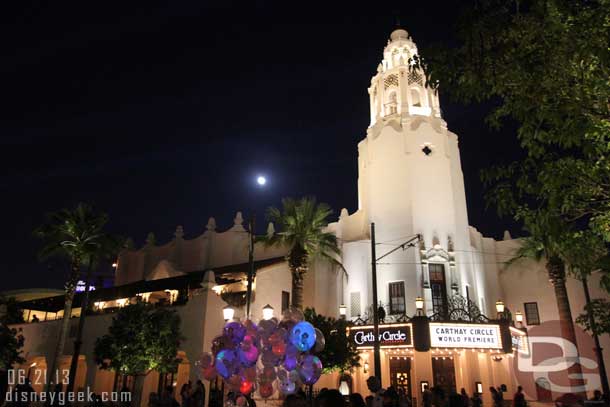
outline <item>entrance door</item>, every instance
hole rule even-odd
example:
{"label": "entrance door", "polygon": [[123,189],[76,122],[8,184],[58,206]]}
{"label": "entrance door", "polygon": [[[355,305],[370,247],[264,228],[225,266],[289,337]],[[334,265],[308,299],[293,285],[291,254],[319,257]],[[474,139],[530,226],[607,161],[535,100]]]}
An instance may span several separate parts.
{"label": "entrance door", "polygon": [[434,387],[442,388],[446,399],[451,393],[456,392],[456,387],[455,368],[453,358],[447,357],[446,358],[440,357],[435,357],[432,359],[432,363],[434,382]]}
{"label": "entrance door", "polygon": [[390,377],[391,385],[398,390],[403,389],[406,395],[411,396],[411,361],[409,357],[398,357],[394,356],[390,358]]}

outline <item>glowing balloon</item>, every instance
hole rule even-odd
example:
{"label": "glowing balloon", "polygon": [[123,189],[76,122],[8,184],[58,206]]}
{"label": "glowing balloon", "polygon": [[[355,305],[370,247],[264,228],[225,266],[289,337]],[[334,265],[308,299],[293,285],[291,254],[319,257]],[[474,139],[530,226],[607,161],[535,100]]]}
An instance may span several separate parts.
{"label": "glowing balloon", "polygon": [[219,351],[215,359],[215,364],[216,370],[222,377],[226,379],[232,376],[237,370],[239,366],[238,359],[235,351],[228,349],[224,349]]}
{"label": "glowing balloon", "polygon": [[239,359],[241,363],[244,367],[250,367],[256,365],[258,358],[259,354],[259,350],[253,343],[250,336],[246,335],[243,340],[238,351]]}
{"label": "glowing balloon", "polygon": [[285,395],[294,394],[296,390],[296,383],[286,379],[287,380],[280,381],[279,384],[279,391]]}
{"label": "glowing balloon", "polygon": [[255,367],[249,367],[251,368],[244,369],[243,372],[242,376],[246,379],[253,382],[257,379],[257,372]]}
{"label": "glowing balloon", "polygon": [[260,387],[259,388],[259,394],[264,398],[268,398],[272,396],[274,392],[273,385],[270,381],[266,383],[261,383]]}
{"label": "glowing balloon", "polygon": [[273,353],[273,351],[269,349],[264,349],[261,356],[261,361],[264,367],[274,367],[278,364],[279,360],[279,357]]}
{"label": "glowing balloon", "polygon": [[239,375],[235,374],[230,377],[226,382],[228,386],[231,391],[237,392],[240,390],[242,379]]}
{"label": "glowing balloon", "polygon": [[206,352],[201,355],[199,359],[196,363],[198,362],[201,367],[201,368],[205,369],[212,365],[213,363],[214,357],[210,352]]}
{"label": "glowing balloon", "polygon": [[324,349],[325,345],[325,338],[323,334],[318,328],[313,328],[315,329],[316,337],[316,341],[314,347],[314,352],[316,353],[320,352]]}
{"label": "glowing balloon", "polygon": [[246,335],[251,337],[255,343],[258,339],[258,327],[254,322],[250,320],[246,320],[243,324],[246,330]]}
{"label": "glowing balloon", "polygon": [[224,335],[230,339],[236,345],[242,342],[246,333],[246,327],[238,322],[228,322],[225,326],[223,331]]}
{"label": "glowing balloon", "polygon": [[215,337],[212,341],[212,351],[214,355],[217,355],[221,350],[226,349],[234,349],[235,345],[232,340],[228,337],[223,335],[222,335]]}
{"label": "glowing balloon", "polygon": [[300,378],[304,384],[312,385],[316,383],[320,377],[322,373],[323,366],[320,360],[317,356],[311,355],[305,355],[301,360],[297,369],[299,374]]}
{"label": "glowing balloon", "polygon": [[254,382],[247,379],[242,379],[239,390],[242,394],[247,395],[249,394],[253,391],[254,387]]}
{"label": "glowing balloon", "polygon": [[271,367],[265,367],[260,371],[259,376],[263,382],[270,382],[276,379],[277,375],[276,374],[275,368]]}
{"label": "glowing balloon", "polygon": [[217,378],[217,372],[215,366],[209,366],[209,367],[203,370],[203,374],[202,375],[205,380],[211,381]]}
{"label": "glowing balloon", "polygon": [[291,320],[295,322],[299,322],[304,320],[304,315],[302,311],[298,308],[293,306],[291,306],[285,310],[282,314],[282,320]]}
{"label": "glowing balloon", "polygon": [[312,348],[315,344],[316,340],[316,333],[314,327],[310,323],[303,321],[299,322],[292,328],[290,336],[290,343],[296,347],[299,351],[303,352],[307,351]]}

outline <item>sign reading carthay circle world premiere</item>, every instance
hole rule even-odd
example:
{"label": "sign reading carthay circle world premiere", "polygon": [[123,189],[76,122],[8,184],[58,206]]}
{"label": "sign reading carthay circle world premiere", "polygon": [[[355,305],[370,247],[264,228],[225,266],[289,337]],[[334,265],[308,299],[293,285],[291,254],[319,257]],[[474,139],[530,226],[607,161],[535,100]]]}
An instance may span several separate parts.
{"label": "sign reading carthay circle world premiere", "polygon": [[436,323],[430,323],[430,331],[431,347],[473,348],[497,349],[502,348],[500,329],[499,325],[488,324],[458,324]]}

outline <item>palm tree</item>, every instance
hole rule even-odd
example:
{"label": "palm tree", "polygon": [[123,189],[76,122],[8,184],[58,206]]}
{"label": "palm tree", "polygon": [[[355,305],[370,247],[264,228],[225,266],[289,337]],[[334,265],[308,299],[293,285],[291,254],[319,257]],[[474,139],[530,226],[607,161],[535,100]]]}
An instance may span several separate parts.
{"label": "palm tree", "polygon": [[268,246],[282,246],[288,249],[287,259],[292,277],[292,306],[303,309],[303,285],[304,277],[308,270],[311,262],[317,258],[323,259],[334,265],[339,266],[345,271],[339,259],[341,252],[335,235],[324,230],[328,224],[327,218],[333,213],[330,207],[322,202],[318,204],[314,198],[304,198],[297,200],[286,198],[282,200],[282,211],[274,207],[268,209],[267,218],[277,226],[280,232],[269,236],[264,236],[256,240],[264,242]]}
{"label": "palm tree", "polygon": [[74,347],[69,374],[69,380],[67,390],[69,392],[73,390],[76,376],[76,372],[78,364],[78,360],[82,343],[82,337],[85,325],[87,311],[89,307],[90,291],[90,285],[93,271],[97,268],[102,261],[112,261],[116,256],[120,247],[120,242],[119,238],[111,236],[102,232],[94,245],[91,245],[84,262],[87,268],[85,280],[85,291],[81,303],[81,312],[75,340],[74,341]]}
{"label": "palm tree", "polygon": [[90,205],[79,203],[75,209],[63,209],[57,212],[48,214],[44,224],[34,231],[34,235],[46,242],[39,253],[40,259],[47,259],[51,257],[59,257],[67,259],[70,264],[70,274],[65,286],[65,299],[63,320],[53,360],[49,370],[51,374],[49,381],[53,382],[53,375],[59,365],[69,329],[72,307],[75,291],[80,274],[82,262],[100,246],[100,240],[104,237],[103,229],[109,219],[106,214],[96,213]]}
{"label": "palm tree", "polygon": [[[553,286],[558,312],[561,337],[577,346],[577,340],[566,285],[567,270],[571,259],[573,260],[575,252],[574,243],[574,237],[575,233],[562,218],[544,210],[529,210],[521,214],[526,230],[530,233],[529,237],[522,239],[522,245],[517,249],[515,257],[508,261],[508,265],[519,259],[526,258],[538,261],[544,261],[549,280]],[[570,373],[581,374],[580,364],[575,364],[567,371]]]}

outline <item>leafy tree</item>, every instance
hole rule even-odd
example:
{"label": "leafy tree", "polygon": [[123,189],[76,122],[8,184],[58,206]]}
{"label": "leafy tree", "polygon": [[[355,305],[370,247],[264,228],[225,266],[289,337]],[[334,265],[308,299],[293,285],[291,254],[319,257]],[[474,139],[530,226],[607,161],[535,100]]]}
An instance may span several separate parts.
{"label": "leafy tree", "polygon": [[137,376],[146,374],[151,370],[156,370],[160,372],[171,372],[176,371],[179,361],[177,354],[182,337],[180,331],[180,319],[176,312],[166,307],[156,307],[146,303],[137,303],[120,309],[114,318],[107,334],[97,339],[95,344],[94,351],[96,363],[106,369],[110,369],[125,375]]}
{"label": "leafy tree", "polygon": [[610,0],[477,0],[472,3],[460,20],[457,47],[431,48],[422,52],[424,56],[416,59],[417,65],[424,67],[430,83],[440,87],[461,102],[491,102],[495,106],[488,118],[492,126],[499,127],[509,122],[517,126],[517,137],[527,156],[526,160],[497,168],[485,177],[493,187],[490,194],[493,202],[515,214],[515,204],[527,204],[532,208],[546,207],[567,221],[587,225],[610,241],[610,105],[610,54],[607,47],[610,34]]}
{"label": "leafy tree", "polygon": [[[610,334],[610,302],[605,299],[597,299],[593,300],[585,306],[585,312],[579,315],[576,321],[588,331],[597,335]],[[594,326],[592,326],[589,313],[594,317]]]}
{"label": "leafy tree", "polygon": [[323,333],[326,341],[325,347],[322,351],[317,353],[323,365],[324,373],[329,373],[335,371],[345,372],[360,366],[359,361],[359,354],[355,346],[349,339],[347,333],[348,322],[343,319],[336,319],[319,314],[312,308],[306,308],[304,312],[305,320],[309,322]]}
{"label": "leafy tree", "polygon": [[267,218],[279,228],[281,232],[268,236],[264,236],[257,239],[269,246],[277,245],[288,248],[287,260],[292,276],[292,305],[300,309],[303,307],[303,285],[304,277],[308,270],[311,262],[317,258],[322,258],[336,266],[343,267],[338,259],[341,253],[336,236],[324,230],[328,224],[328,217],[333,213],[327,204],[316,202],[315,198],[302,198],[298,200],[287,198],[282,200],[283,210],[272,207],[268,209]]}
{"label": "leafy tree", "polygon": [[69,329],[72,307],[76,286],[79,279],[82,263],[84,259],[98,248],[104,236],[103,230],[108,220],[107,214],[98,213],[89,205],[80,203],[73,209],[65,209],[48,214],[44,224],[35,230],[34,234],[45,242],[39,254],[41,259],[47,259],[53,257],[67,258],[70,263],[70,274],[65,286],[65,298],[63,319],[54,357],[49,371],[54,372],[59,364],[59,360],[63,353],[65,342]]}
{"label": "leafy tree", "polygon": [[21,355],[21,350],[24,344],[24,337],[19,329],[11,328],[7,325],[21,323],[24,321],[22,312],[14,298],[6,298],[0,297],[0,345],[0,371],[5,371],[9,369],[16,363],[24,363],[25,359]]}

